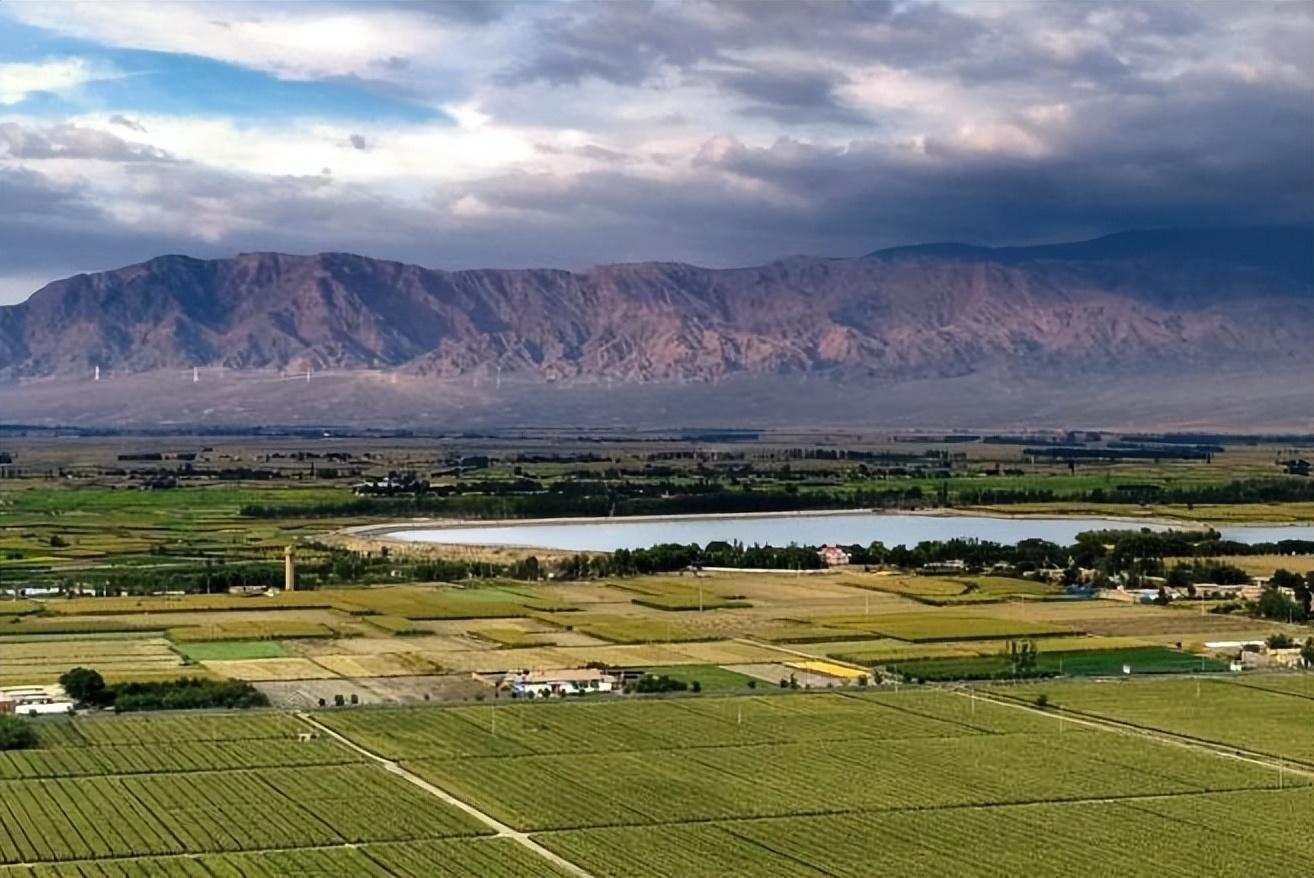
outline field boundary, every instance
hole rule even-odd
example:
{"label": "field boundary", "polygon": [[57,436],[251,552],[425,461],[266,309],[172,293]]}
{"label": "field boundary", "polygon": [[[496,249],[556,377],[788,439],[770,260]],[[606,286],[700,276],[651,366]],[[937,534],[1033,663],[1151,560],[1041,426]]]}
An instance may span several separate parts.
{"label": "field boundary", "polygon": [[494,831],[494,836],[512,839],[538,856],[577,878],[596,878],[591,873],[540,844],[527,833],[519,831],[463,800],[451,794],[400,765],[358,744],[343,734],[320,722],[304,711],[296,711],[293,716],[355,751],[427,793],[473,817]]}

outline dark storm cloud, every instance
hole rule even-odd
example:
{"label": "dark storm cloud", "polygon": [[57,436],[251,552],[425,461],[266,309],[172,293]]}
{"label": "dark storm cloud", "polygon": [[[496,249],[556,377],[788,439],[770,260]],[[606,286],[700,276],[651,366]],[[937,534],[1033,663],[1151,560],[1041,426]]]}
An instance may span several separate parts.
{"label": "dark storm cloud", "polygon": [[898,63],[924,61],[941,56],[947,47],[982,32],[979,23],[935,5],[915,5],[900,9],[885,0],[840,2],[709,0],[674,3],[636,2],[582,3],[539,21],[534,50],[528,61],[512,66],[502,77],[508,83],[542,81],[555,84],[575,84],[592,77],[616,84],[635,85],[659,75],[664,68],[691,69],[702,63],[732,60],[740,52],[778,48],[814,50],[822,57]]}
{"label": "dark storm cloud", "polygon": [[538,22],[535,54],[525,63],[514,65],[503,74],[502,80],[509,84],[540,81],[555,84],[575,84],[590,77],[621,85],[634,85],[645,81],[664,65],[683,67],[717,55],[715,35],[706,29],[693,26],[676,12],[647,0],[618,3],[583,3]]}
{"label": "dark storm cloud", "polygon": [[[463,104],[510,158],[489,161],[453,136],[454,172],[351,179],[352,165],[389,162],[398,144],[426,136],[415,128],[342,128],[329,135],[338,147],[364,150],[332,175],[272,176],[250,167],[211,168],[191,154],[178,162],[116,137],[84,138],[76,126],[0,125],[0,264],[11,277],[113,267],[168,251],[216,255],[242,250],[349,250],[437,267],[532,266],[578,267],[602,261],[673,259],[712,265],[752,264],[796,252],[849,256],[887,245],[943,240],[1002,245],[1068,239],[1135,227],[1314,222],[1314,5],[1306,3],[1052,2],[1002,4],[985,13],[972,4],[688,2],[581,3],[464,13],[452,26],[481,36],[501,26],[515,27],[518,63],[488,62],[499,73],[436,70],[418,51],[412,61],[380,52],[388,80],[351,79],[360,87],[456,107]],[[102,159],[85,175],[42,176],[62,158]]]}
{"label": "dark storm cloud", "polygon": [[1139,98],[1113,99],[1084,109],[1085,119],[1051,127],[1016,119],[1019,129],[1028,125],[1042,152],[1036,155],[983,152],[955,140],[928,140],[921,150],[899,149],[867,140],[842,147],[822,147],[784,138],[766,149],[736,144],[707,151],[696,162],[765,184],[796,206],[802,227],[850,238],[865,230],[871,241],[887,243],[890,228],[903,240],[958,239],[995,243],[1057,238],[1131,227],[1314,221],[1314,133],[1314,113],[1307,92],[1297,89],[1262,92],[1217,81],[1184,86],[1185,95],[1171,105]]}
{"label": "dark storm cloud", "polygon": [[766,116],[783,124],[797,124],[810,121],[829,121],[859,124],[869,121],[866,116],[845,105],[837,93],[837,88],[849,82],[846,76],[826,71],[771,69],[742,69],[707,73],[705,78],[724,92],[746,99],[748,103],[739,108],[739,112],[748,115]]}

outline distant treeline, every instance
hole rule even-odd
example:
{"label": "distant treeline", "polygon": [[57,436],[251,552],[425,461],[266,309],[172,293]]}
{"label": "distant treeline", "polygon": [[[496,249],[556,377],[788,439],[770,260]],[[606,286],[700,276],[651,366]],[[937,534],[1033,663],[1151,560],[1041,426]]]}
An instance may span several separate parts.
{"label": "distant treeline", "polygon": [[[355,497],[339,501],[289,504],[244,504],[240,509],[241,516],[266,519],[289,518],[442,517],[472,519],[491,519],[723,514],[863,508],[915,508],[940,505],[993,505],[1048,502],[1058,500],[1097,503],[1221,504],[1314,501],[1314,481],[1300,478],[1242,479],[1220,484],[1159,486],[1154,484],[1125,484],[1107,488],[1060,492],[1038,488],[962,488],[925,491],[920,485],[874,490],[863,488],[847,491],[799,491],[794,485],[782,490],[730,489],[715,481],[646,483],[593,481],[560,483],[548,488],[531,479],[473,482],[412,497]],[[456,489],[468,492],[447,495]]]}
{"label": "distant treeline", "polygon": [[877,491],[860,490],[846,493],[734,490],[714,487],[669,496],[627,495],[615,490],[581,494],[552,492],[501,495],[471,494],[445,497],[428,495],[402,498],[361,497],[338,502],[306,504],[250,504],[242,506],[239,514],[252,518],[319,517],[414,517],[427,516],[478,519],[588,517],[771,512],[838,509],[857,507],[880,508],[918,506],[925,498],[919,485],[906,488]]}
{"label": "distant treeline", "polygon": [[169,681],[145,682],[128,682],[111,685],[106,683],[101,674],[93,669],[78,667],[65,672],[58,680],[68,695],[78,703],[93,707],[112,708],[117,712],[215,708],[249,708],[269,705],[266,696],[249,683],[236,680],[214,680],[192,677],[184,677]]}
{"label": "distant treeline", "polygon": [[575,555],[557,562],[551,567],[557,578],[569,580],[659,573],[681,570],[691,567],[722,567],[756,569],[801,570],[820,569],[825,566],[814,547],[804,546],[773,547],[769,546],[745,546],[737,543],[713,542],[702,548],[697,544],[660,544],[647,548],[617,550],[609,555]]}

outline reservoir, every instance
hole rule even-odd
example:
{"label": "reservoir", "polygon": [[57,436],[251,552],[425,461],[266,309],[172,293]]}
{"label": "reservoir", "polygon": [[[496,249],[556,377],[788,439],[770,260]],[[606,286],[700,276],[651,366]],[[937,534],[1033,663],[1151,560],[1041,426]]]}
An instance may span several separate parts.
{"label": "reservoir", "polygon": [[[493,545],[588,551],[613,551],[620,548],[641,548],[661,543],[704,544],[714,541],[769,545],[868,544],[876,540],[888,545],[914,545],[921,541],[969,538],[1011,545],[1032,537],[1064,545],[1074,543],[1078,533],[1091,530],[1190,529],[1190,524],[1171,525],[1164,522],[1092,517],[1019,518],[970,515],[891,514],[866,511],[848,512],[541,520],[435,527],[401,525],[370,529],[372,535],[420,543]],[[1285,524],[1281,525],[1217,526],[1224,539],[1253,543],[1295,539],[1314,540],[1314,524]]]}

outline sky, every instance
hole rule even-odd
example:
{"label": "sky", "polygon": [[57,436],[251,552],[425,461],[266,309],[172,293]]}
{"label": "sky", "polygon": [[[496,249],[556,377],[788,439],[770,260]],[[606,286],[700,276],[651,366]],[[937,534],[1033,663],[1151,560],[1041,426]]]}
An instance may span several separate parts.
{"label": "sky", "polygon": [[442,268],[547,266],[574,269],[605,262],[672,259],[712,266],[747,265],[799,253],[851,257],[883,246],[948,240],[1004,245],[1069,240],[1130,228],[1314,222],[1314,4],[1305,0],[1044,2],[880,0],[716,0],[367,2],[0,2],[0,304],[16,302],[56,277],[126,265],[170,252],[211,258],[246,251],[348,251]]}

